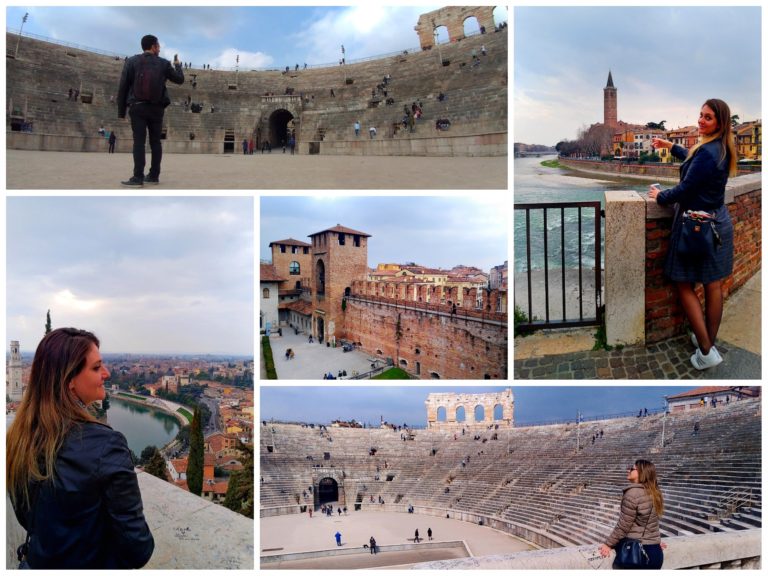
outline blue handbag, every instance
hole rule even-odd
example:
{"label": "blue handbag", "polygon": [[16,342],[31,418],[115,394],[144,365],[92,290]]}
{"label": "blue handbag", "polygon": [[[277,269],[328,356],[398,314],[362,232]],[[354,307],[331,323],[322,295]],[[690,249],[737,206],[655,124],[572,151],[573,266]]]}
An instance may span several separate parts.
{"label": "blue handbag", "polygon": [[698,257],[714,257],[716,248],[720,245],[720,237],[716,229],[714,215],[703,211],[697,211],[687,210],[682,216],[680,239],[677,245],[677,250],[679,254]]}

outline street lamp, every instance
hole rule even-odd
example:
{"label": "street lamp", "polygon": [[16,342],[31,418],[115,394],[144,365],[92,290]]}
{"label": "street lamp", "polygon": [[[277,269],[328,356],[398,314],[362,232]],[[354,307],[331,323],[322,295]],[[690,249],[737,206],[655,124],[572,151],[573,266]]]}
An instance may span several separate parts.
{"label": "street lamp", "polygon": [[17,40],[17,44],[14,55],[14,59],[18,59],[18,55],[22,32],[24,23],[27,21],[29,14],[25,13],[22,20],[22,25],[21,23],[20,29],[19,36]]}

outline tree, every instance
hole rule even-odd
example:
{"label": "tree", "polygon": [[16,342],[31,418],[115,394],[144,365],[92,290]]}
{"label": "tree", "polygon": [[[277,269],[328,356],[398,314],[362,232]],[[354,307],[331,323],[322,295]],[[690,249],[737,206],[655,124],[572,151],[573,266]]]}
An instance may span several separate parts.
{"label": "tree", "polygon": [[199,496],[202,494],[203,481],[204,459],[204,441],[203,437],[201,412],[199,406],[195,406],[190,432],[190,446],[188,463],[187,468],[187,483],[190,492]]}
{"label": "tree", "polygon": [[50,308],[47,312],[46,319],[45,330],[45,334],[47,334],[51,332],[52,331],[50,313]]}
{"label": "tree", "polygon": [[731,126],[735,128],[739,123],[739,119],[740,121],[739,115],[732,115],[731,118]]}
{"label": "tree", "polygon": [[245,454],[243,461],[243,469],[233,473],[230,477],[227,491],[224,502],[224,506],[247,517],[254,518],[254,449],[252,445],[245,445],[238,441],[238,449]]}
{"label": "tree", "polygon": [[157,447],[153,445],[148,445],[141,451],[139,463],[145,466],[150,460],[154,454],[154,453],[158,451]]}
{"label": "tree", "polygon": [[662,120],[662,121],[658,123],[652,122],[648,122],[645,127],[649,129],[655,129],[662,130],[662,131],[666,130],[665,126],[666,120]]}
{"label": "tree", "polygon": [[[150,446],[153,450],[152,455],[146,463],[144,467],[144,471],[156,477],[167,481],[166,468],[165,461],[157,448],[153,446]],[[142,454],[147,450],[145,449]]]}

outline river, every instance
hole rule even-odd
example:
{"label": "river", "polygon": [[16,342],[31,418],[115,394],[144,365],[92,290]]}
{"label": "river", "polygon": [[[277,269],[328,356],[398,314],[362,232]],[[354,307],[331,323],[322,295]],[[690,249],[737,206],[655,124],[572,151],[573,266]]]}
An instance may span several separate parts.
{"label": "river", "polygon": [[[536,158],[514,158],[514,204],[528,203],[600,201],[604,208],[604,191],[609,190],[624,190],[647,191],[648,184],[637,180],[623,179],[608,176],[604,179],[598,179],[594,176],[582,177],[576,172],[555,168],[548,168],[541,165],[541,161],[557,159],[555,155]],[[566,268],[578,267],[578,209],[566,209],[565,217]],[[560,211],[551,209],[548,213],[548,260],[550,269],[561,268]],[[544,268],[543,247],[543,219],[541,210],[531,211],[531,234],[532,270]],[[514,222],[515,272],[525,272],[527,264],[525,220],[523,212],[516,212]],[[587,268],[594,267],[594,215],[585,209],[582,213],[582,265]],[[604,222],[601,222],[601,238],[604,238]]]}
{"label": "river", "polygon": [[173,439],[181,428],[175,417],[160,410],[124,401],[113,395],[109,395],[110,406],[107,412],[107,423],[114,429],[119,431],[125,435],[130,449],[138,456],[147,445],[154,445],[161,448]]}

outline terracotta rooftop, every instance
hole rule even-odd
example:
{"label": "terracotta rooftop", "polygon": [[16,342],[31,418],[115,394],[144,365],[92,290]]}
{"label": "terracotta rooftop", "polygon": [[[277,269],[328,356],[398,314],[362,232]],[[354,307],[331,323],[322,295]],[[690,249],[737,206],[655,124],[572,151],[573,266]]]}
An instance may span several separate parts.
{"label": "terracotta rooftop", "polygon": [[270,242],[269,246],[278,245],[282,244],[285,245],[292,245],[304,247],[311,247],[311,244],[291,238],[287,238],[289,239],[274,241]]}
{"label": "terracotta rooftop", "polygon": [[304,300],[298,300],[285,304],[281,304],[278,309],[285,309],[294,311],[304,315],[312,315],[312,303],[308,301]]}
{"label": "terracotta rooftop", "polygon": [[[722,392],[735,391],[740,388],[746,388],[741,386],[703,386],[682,393],[667,397],[669,400],[702,396]],[[747,395],[751,395],[751,391],[746,390],[742,390],[743,393]]]}
{"label": "terracotta rooftop", "polygon": [[279,282],[285,280],[280,277],[275,268],[273,264],[260,263],[260,281],[265,282]]}
{"label": "terracotta rooftop", "polygon": [[310,237],[321,234],[325,232],[334,232],[348,234],[358,235],[366,237],[372,236],[366,233],[342,226],[338,223],[336,226],[308,235]]}

